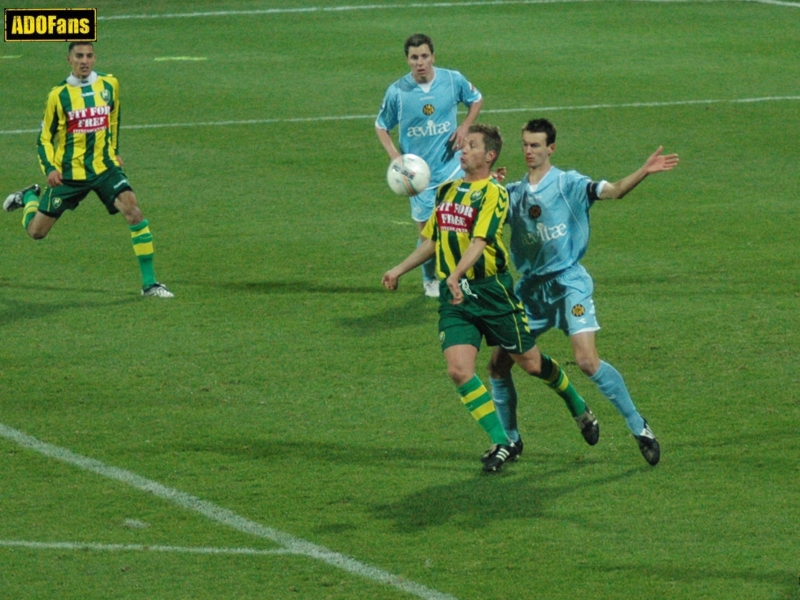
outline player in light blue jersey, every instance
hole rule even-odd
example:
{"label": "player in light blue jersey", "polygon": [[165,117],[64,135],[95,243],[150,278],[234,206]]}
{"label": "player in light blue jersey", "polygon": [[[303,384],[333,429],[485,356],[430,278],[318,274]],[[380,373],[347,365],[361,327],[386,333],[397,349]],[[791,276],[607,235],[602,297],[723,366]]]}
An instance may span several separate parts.
{"label": "player in light blue jersey", "polygon": [[[521,277],[515,289],[526,308],[531,332],[537,337],[552,328],[561,329],[570,339],[576,363],[624,417],[645,459],[653,466],[660,460],[660,446],[647,422],[636,409],[622,377],[614,367],[599,358],[594,333],[600,329],[595,313],[592,278],[579,262],[587,250],[590,230],[589,210],[597,200],[622,198],[650,174],[671,170],[679,163],[677,154],[662,155],[662,147],[653,153],[642,167],[617,182],[595,181],[575,171],[565,172],[553,166],[550,159],[555,150],[556,129],[547,119],[528,121],[522,131],[522,145],[528,173],[521,181],[506,186],[510,197],[509,222],[512,238],[510,248],[512,259]],[[498,414],[512,442],[519,441],[516,419],[517,398],[511,374],[513,362],[508,354],[498,346],[493,353],[490,365],[492,392]]]}
{"label": "player in light blue jersey", "polygon": [[[458,71],[434,67],[434,49],[432,40],[424,34],[414,34],[407,39],[404,48],[411,72],[388,87],[375,124],[376,133],[391,161],[407,152],[422,157],[431,169],[430,185],[424,192],[410,198],[412,216],[420,232],[432,214],[437,186],[446,181],[464,176],[460,166],[460,148],[482,105],[482,94]],[[439,289],[434,260],[423,263],[423,283],[426,296],[438,297]],[[457,122],[457,111],[459,103],[468,106],[468,112],[460,126]],[[389,132],[399,125],[400,151],[395,145]]]}

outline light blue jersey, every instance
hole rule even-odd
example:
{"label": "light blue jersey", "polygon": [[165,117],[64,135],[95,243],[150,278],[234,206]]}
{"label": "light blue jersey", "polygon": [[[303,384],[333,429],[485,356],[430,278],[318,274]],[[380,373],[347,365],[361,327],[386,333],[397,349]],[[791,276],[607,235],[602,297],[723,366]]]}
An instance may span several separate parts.
{"label": "light blue jersey", "polygon": [[[575,171],[565,172],[552,166],[537,186],[531,186],[527,177],[506,187],[509,194],[509,210],[507,220],[512,232],[510,251],[513,263],[522,276],[514,288],[525,307],[531,333],[537,338],[551,329],[558,329],[570,336],[600,330],[592,297],[594,286],[591,276],[579,262],[588,248],[590,228],[589,210],[600,195],[607,181],[595,182]],[[600,368],[589,377],[625,419],[629,429],[639,441],[640,450],[652,466],[659,461],[646,454],[641,435],[654,439],[646,422],[636,408],[620,373],[609,363],[600,360]],[[510,376],[492,380],[492,394],[498,415],[510,440],[519,440],[516,424],[517,394]]]}
{"label": "light blue jersey", "polygon": [[527,176],[520,181],[508,185],[510,204],[508,219],[512,234],[510,250],[515,267],[523,277],[542,277],[564,271],[578,263],[587,250],[589,239],[589,211],[605,182],[595,183],[589,178],[575,171],[565,172],[552,166],[549,171],[534,189],[529,183]]}
{"label": "light blue jersey", "polygon": [[460,152],[453,152],[449,139],[457,128],[457,109],[459,104],[470,106],[482,98],[481,94],[460,72],[436,67],[434,78],[427,92],[415,81],[410,73],[389,86],[375,123],[375,127],[390,131],[399,125],[400,153],[411,153],[422,157],[428,164],[431,170],[431,179],[429,189],[434,189],[443,182],[456,178],[460,173]]}

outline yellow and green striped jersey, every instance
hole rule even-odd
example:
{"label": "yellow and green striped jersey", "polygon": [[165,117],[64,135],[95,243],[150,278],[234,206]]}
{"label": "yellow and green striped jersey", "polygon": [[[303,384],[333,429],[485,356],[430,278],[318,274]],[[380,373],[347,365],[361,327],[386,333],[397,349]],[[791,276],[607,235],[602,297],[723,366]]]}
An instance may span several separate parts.
{"label": "yellow and green striped jersey", "polygon": [[61,171],[64,180],[83,180],[97,176],[113,166],[119,166],[117,159],[120,109],[118,80],[112,75],[94,73],[83,83],[72,76],[53,88],[48,96],[38,144],[38,155],[41,167],[46,175],[55,170]]}
{"label": "yellow and green striped jersey", "polygon": [[437,274],[440,279],[446,279],[453,271],[474,237],[484,238],[487,244],[482,256],[465,275],[467,279],[474,280],[506,272],[508,253],[502,241],[502,229],[508,213],[509,200],[506,189],[490,178],[472,182],[466,182],[460,179],[444,183],[437,190],[435,210],[423,229],[422,236],[433,240],[436,244],[436,262]]}

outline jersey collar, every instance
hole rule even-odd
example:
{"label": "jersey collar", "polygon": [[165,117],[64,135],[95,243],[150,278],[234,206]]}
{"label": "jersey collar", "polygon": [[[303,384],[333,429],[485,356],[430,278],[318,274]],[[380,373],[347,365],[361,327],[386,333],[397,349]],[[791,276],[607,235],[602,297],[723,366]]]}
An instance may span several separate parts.
{"label": "jersey collar", "polygon": [[96,82],[98,78],[98,74],[93,70],[86,79],[81,79],[72,74],[69,75],[66,80],[68,84],[77,87],[83,87],[89,85],[91,85]]}

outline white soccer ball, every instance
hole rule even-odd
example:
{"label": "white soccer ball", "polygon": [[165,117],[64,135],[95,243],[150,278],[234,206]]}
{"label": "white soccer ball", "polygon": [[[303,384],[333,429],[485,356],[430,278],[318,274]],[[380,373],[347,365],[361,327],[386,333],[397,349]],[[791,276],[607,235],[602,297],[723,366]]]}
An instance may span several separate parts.
{"label": "white soccer ball", "polygon": [[404,154],[391,162],[387,172],[387,181],[389,186],[394,193],[404,196],[411,196],[419,193],[426,189],[430,182],[430,169],[425,160],[418,156],[411,154]]}

